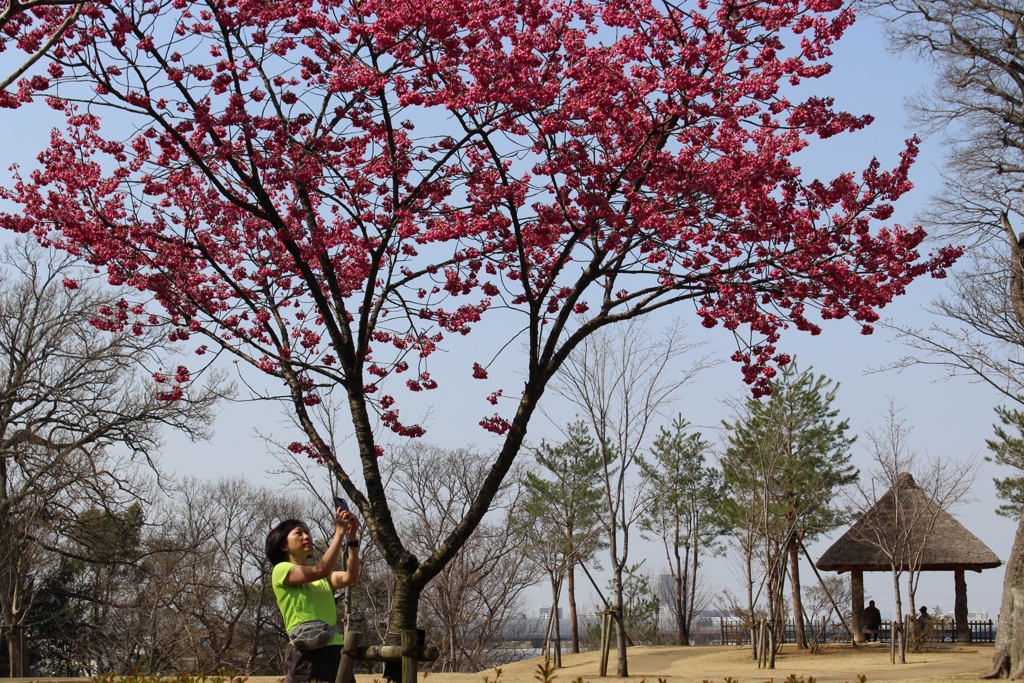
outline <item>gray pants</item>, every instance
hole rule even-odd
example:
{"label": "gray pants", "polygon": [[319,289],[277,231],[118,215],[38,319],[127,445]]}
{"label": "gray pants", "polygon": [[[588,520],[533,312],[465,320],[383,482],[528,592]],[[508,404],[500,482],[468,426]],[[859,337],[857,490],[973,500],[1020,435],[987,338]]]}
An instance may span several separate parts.
{"label": "gray pants", "polygon": [[335,683],[341,657],[342,645],[330,645],[314,650],[302,651],[289,644],[285,650],[284,659],[285,683],[307,683],[311,681],[318,681],[322,683]]}

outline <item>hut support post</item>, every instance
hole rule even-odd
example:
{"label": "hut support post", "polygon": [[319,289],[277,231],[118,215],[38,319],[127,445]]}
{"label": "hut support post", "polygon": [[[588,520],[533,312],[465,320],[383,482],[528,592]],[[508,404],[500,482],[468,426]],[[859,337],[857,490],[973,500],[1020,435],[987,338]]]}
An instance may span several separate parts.
{"label": "hut support post", "polygon": [[955,589],[954,615],[956,630],[957,642],[971,642],[972,638],[972,633],[968,621],[968,613],[967,590],[965,575],[965,571],[962,567],[954,571]]}
{"label": "hut support post", "polygon": [[858,569],[852,569],[850,577],[851,583],[852,608],[851,621],[852,638],[855,643],[862,643],[866,640],[863,626],[864,594],[863,571]]}

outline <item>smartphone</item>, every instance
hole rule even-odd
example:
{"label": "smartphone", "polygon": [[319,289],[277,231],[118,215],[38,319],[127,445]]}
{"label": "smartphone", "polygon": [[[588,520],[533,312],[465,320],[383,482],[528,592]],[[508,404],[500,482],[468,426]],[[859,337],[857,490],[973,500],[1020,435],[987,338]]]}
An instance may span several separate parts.
{"label": "smartphone", "polygon": [[336,509],[339,508],[343,511],[347,512],[349,509],[348,505],[345,499],[335,496],[333,499]]}

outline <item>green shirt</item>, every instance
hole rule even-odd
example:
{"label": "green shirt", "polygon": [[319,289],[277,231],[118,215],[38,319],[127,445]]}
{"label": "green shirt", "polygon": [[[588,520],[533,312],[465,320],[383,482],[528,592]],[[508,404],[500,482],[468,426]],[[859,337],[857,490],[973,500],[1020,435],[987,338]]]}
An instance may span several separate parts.
{"label": "green shirt", "polygon": [[[283,583],[293,563],[285,561],[274,566],[272,573],[272,584],[278,605],[285,623],[285,630],[289,631],[300,623],[313,620],[323,621],[333,626],[337,625],[337,615],[334,594],[327,577],[310,583],[290,586]],[[328,645],[342,645],[344,641],[342,633],[336,633]]]}

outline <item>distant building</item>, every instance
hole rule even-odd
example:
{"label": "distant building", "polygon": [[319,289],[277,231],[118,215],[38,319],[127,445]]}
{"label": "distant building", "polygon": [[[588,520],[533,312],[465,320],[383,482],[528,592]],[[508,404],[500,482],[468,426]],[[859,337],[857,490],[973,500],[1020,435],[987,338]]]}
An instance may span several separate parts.
{"label": "distant building", "polygon": [[[539,612],[539,616],[546,619],[550,617],[551,610],[550,606],[545,606],[540,608]],[[563,610],[560,606],[558,609],[558,618],[561,620],[563,617]]]}

